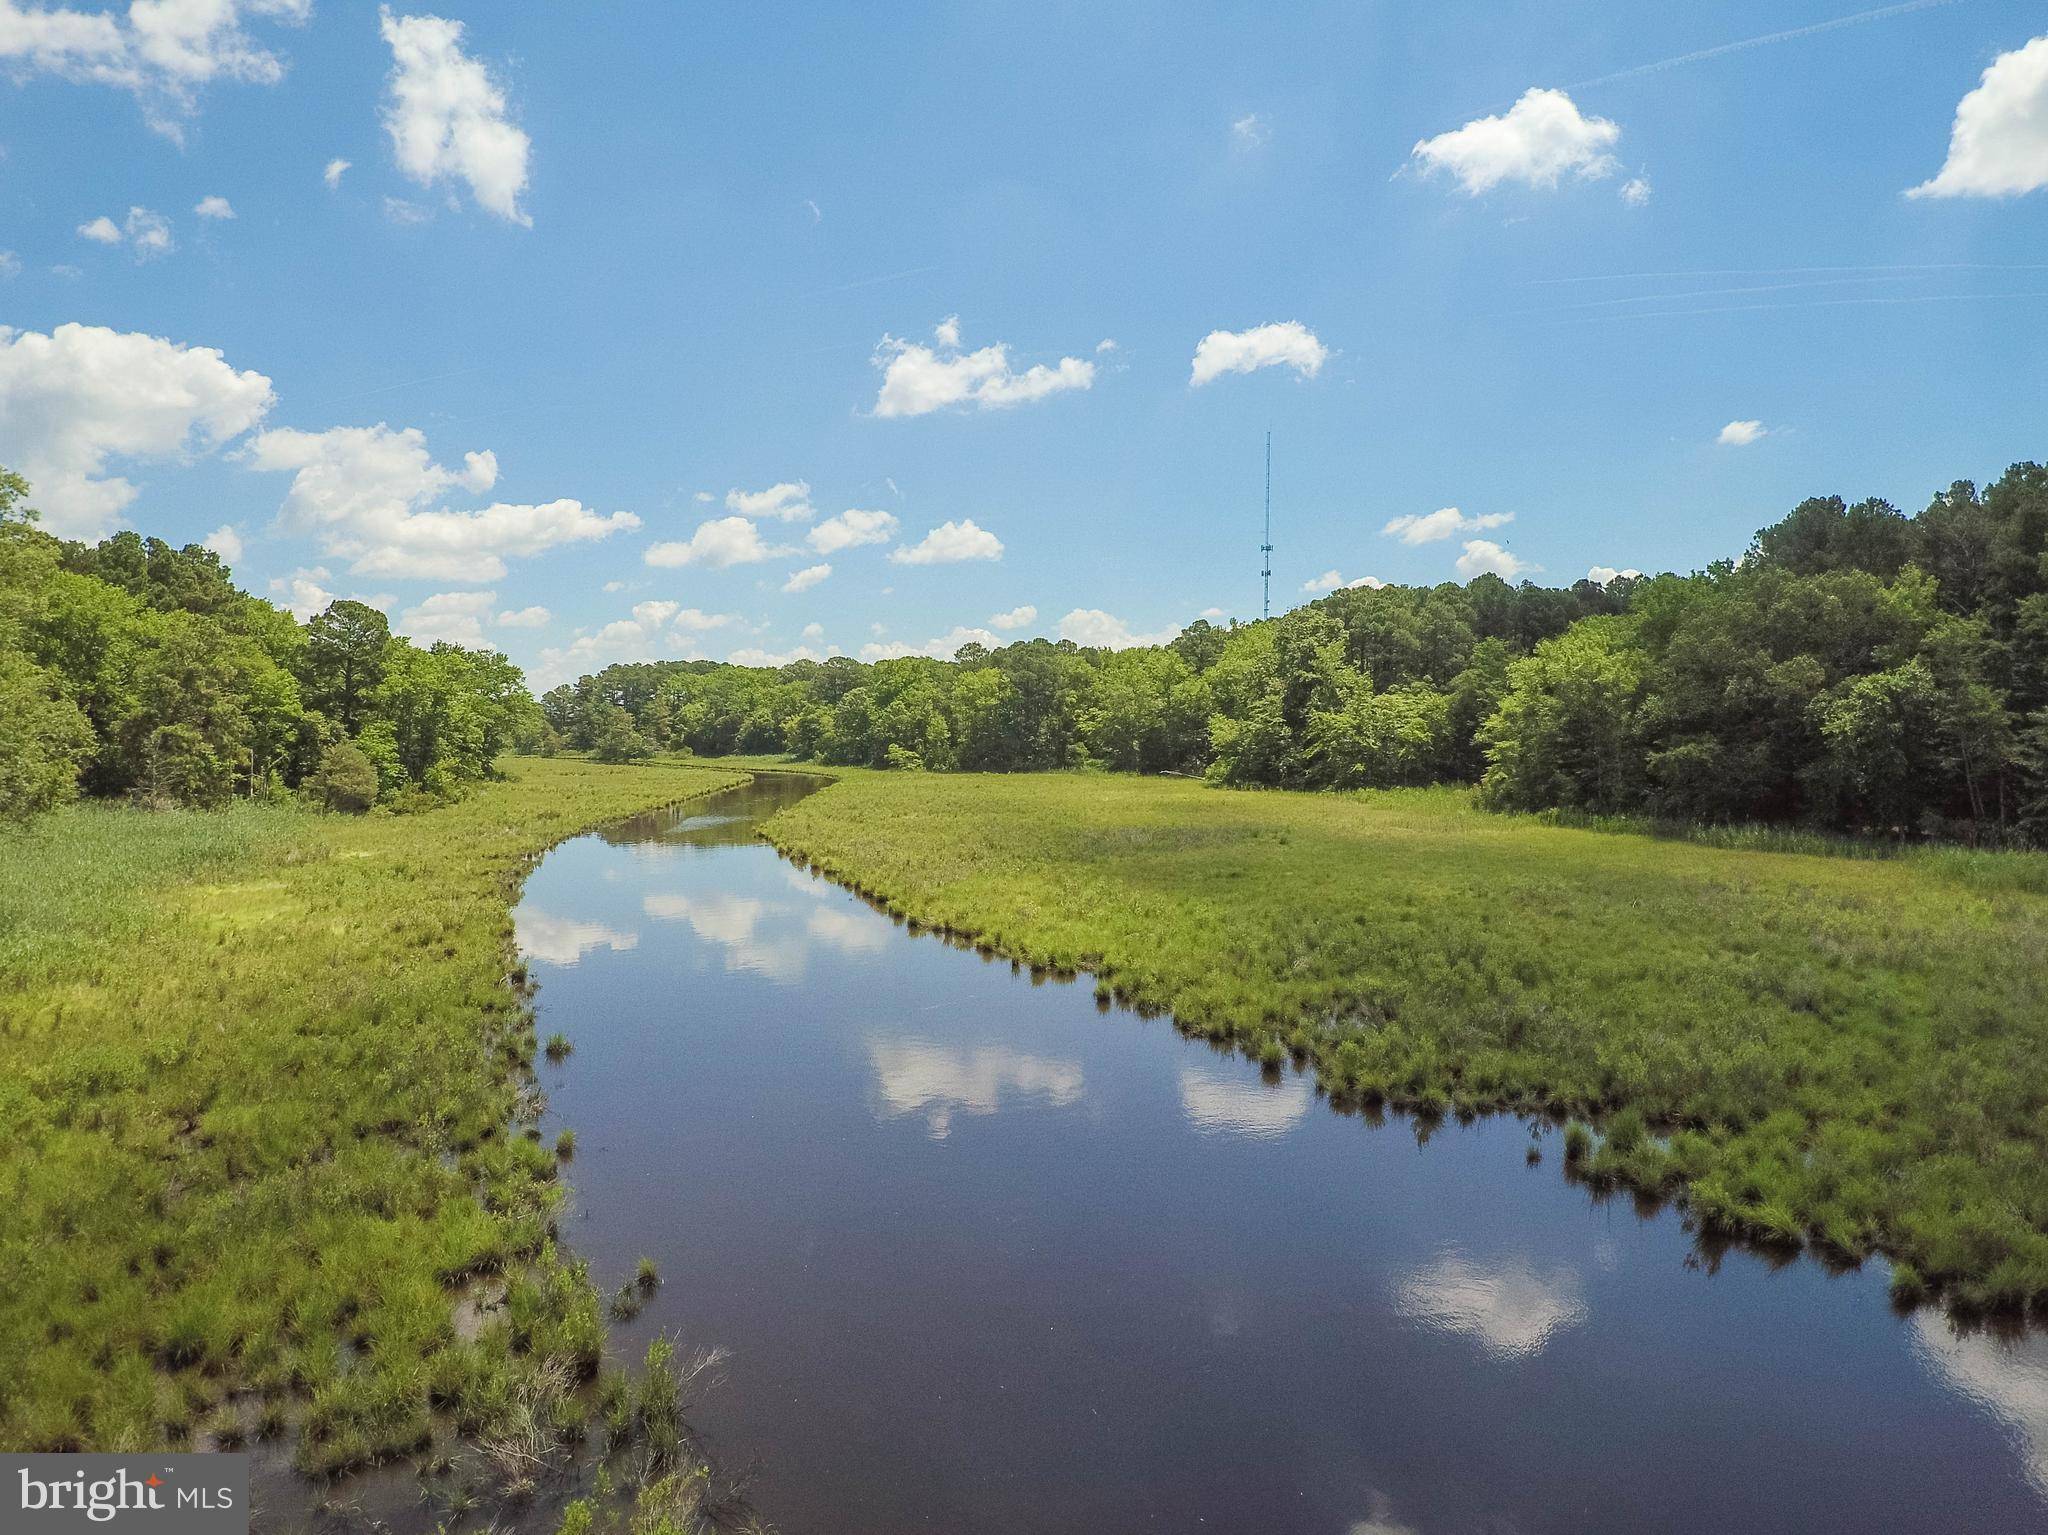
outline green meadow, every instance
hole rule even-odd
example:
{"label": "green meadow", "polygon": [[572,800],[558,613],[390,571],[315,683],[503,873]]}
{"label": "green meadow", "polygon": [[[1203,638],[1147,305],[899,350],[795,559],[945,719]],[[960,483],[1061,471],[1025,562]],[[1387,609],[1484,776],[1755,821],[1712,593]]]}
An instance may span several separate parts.
{"label": "green meadow", "polygon": [[1185,780],[1096,775],[955,775],[854,772],[769,823],[777,845],[913,920],[1043,968],[1094,973],[1099,990],[1277,1066],[1292,1056],[1339,1102],[1440,1114],[1506,1109],[1567,1120],[1566,1157],[1578,1177],[1683,1200],[1712,1230],[1849,1258],[1888,1254],[1901,1300],[1937,1293],[1963,1309],[2048,1306],[2048,864],[2037,855],[1931,851],[1876,858],[1814,838],[1678,838],[1480,811],[1467,791],[1445,788],[1335,794],[1224,791]]}
{"label": "green meadow", "polygon": [[[554,1234],[573,1133],[542,1143],[530,1064],[569,1042],[536,1040],[509,924],[519,882],[545,847],[580,830],[728,785],[768,759],[616,765],[524,758],[453,805],[408,815],[335,816],[272,804],[162,813],[86,803],[0,833],[0,1267],[0,1443],[31,1449],[226,1446],[277,1436],[311,1474],[468,1447],[507,1482],[566,1446],[675,1441],[672,1378],[689,1376],[665,1345],[637,1384],[605,1363],[606,1316],[630,1316],[660,1280],[650,1266],[603,1294]],[[1930,850],[1885,857],[1818,837],[1687,834],[1484,812],[1455,788],[1308,795],[1107,774],[940,775],[852,770],[769,825],[776,844],[914,920],[1039,967],[1095,974],[1099,990],[1279,1068],[1292,1059],[1342,1104],[1441,1115],[1505,1109],[1558,1120],[1575,1177],[1683,1200],[1711,1229],[1847,1258],[1889,1255],[1899,1297],[2005,1309],[2048,1305],[2048,863],[2037,855]],[[633,1483],[699,1498],[706,1483],[671,1444]]]}
{"label": "green meadow", "polygon": [[79,805],[0,833],[0,1267],[0,1444],[38,1450],[232,1446],[254,1437],[291,1437],[302,1469],[327,1473],[460,1439],[494,1456],[511,1482],[563,1444],[662,1426],[673,1411],[602,1367],[604,1299],[554,1238],[558,1154],[528,1130],[540,1108],[528,1068],[537,1049],[509,921],[519,882],[543,849],[574,832],[736,782],[732,772],[673,763],[623,767],[524,758],[455,804],[414,814],[347,817],[266,805],[150,813],[104,803]]}

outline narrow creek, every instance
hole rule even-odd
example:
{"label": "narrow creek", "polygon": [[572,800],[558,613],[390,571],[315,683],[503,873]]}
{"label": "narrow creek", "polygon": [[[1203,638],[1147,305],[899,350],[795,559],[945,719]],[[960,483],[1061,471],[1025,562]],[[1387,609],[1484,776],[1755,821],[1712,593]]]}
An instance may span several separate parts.
{"label": "narrow creek", "polygon": [[515,917],[537,979],[540,1034],[565,1033],[574,1054],[538,1067],[556,1128],[577,1131],[564,1235],[608,1291],[651,1256],[665,1281],[643,1313],[615,1334],[629,1356],[659,1329],[730,1350],[724,1380],[691,1414],[723,1465],[753,1467],[753,1503],[790,1535],[1196,1530],[1342,1535],[1679,1530],[2040,1531],[2048,1521],[2048,1337],[1956,1332],[1939,1313],[1891,1311],[1881,1264],[1853,1272],[1701,1248],[1676,1215],[1591,1196],[1562,1177],[1558,1139],[1502,1117],[1419,1135],[1399,1117],[1375,1127],[1333,1112],[1291,1068],[1275,1075],[1091,997],[905,929],[757,840],[759,822],[823,781],[780,775],[561,845],[533,873]]}

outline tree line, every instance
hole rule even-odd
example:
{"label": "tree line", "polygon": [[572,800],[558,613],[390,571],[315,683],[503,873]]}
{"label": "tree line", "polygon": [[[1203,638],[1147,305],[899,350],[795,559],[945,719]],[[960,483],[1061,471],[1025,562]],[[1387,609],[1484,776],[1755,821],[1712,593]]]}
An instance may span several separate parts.
{"label": "tree line", "polygon": [[1549,588],[1484,575],[1461,586],[1348,588],[1274,619],[1220,627],[1197,620],[1166,645],[1114,651],[1043,640],[865,664],[845,656],[766,669],[699,661],[616,664],[544,695],[545,741],[619,760],[667,749],[708,756],[778,752],[824,763],[935,770],[1010,771],[1085,767],[1204,775],[1223,784],[1339,789],[1472,782],[1487,805],[1714,822],[1758,821],[1879,835],[2048,844],[2048,468],[2023,462],[1986,489],[1960,480],[1913,517],[1881,500],[1810,499],[1758,534],[1743,555],[1696,572]]}
{"label": "tree line", "polygon": [[40,529],[22,477],[0,468],[0,818],[18,819],[86,795],[131,797],[151,804],[211,807],[237,797],[276,798],[297,793],[329,808],[359,810],[378,802],[400,807],[446,799],[484,775],[520,735],[539,731],[539,713],[518,669],[497,653],[438,643],[424,650],[391,633],[384,614],[364,604],[338,600],[308,623],[235,587],[228,569],[213,552],[124,531],[94,545],[61,540]]}

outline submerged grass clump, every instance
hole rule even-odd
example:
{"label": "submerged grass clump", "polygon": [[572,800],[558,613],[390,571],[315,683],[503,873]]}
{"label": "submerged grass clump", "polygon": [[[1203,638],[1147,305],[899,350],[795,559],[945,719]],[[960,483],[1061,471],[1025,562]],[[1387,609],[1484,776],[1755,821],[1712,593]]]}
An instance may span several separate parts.
{"label": "submerged grass clump", "polygon": [[911,923],[1059,975],[1093,972],[1097,995],[1173,1015],[1181,1028],[1269,1063],[1295,1048],[1337,1102],[1448,1112],[1509,1109],[1565,1120],[1564,1158],[1576,1177],[1682,1197],[1713,1230],[1857,1259],[1879,1250],[1895,1258],[1901,1295],[1938,1294],[1965,1308],[2048,1307],[2048,856],[1981,852],[1866,858],[1788,838],[1679,840],[1481,812],[1457,789],[1328,794],[1227,793],[1184,781],[1093,775],[901,775],[857,772],[780,814],[767,829],[781,850],[868,894]]}
{"label": "submerged grass clump", "polygon": [[[409,1452],[427,1443],[438,1406],[480,1431],[502,1422],[545,1371],[588,1378],[605,1337],[599,1296],[548,1240],[560,1195],[554,1155],[512,1130],[534,1034],[512,969],[510,901],[540,851],[569,833],[728,784],[731,774],[669,765],[612,768],[525,759],[457,805],[409,816],[332,817],[270,806],[155,814],[84,804],[0,835],[0,1178],[10,1209],[0,1228],[0,1443],[17,1450],[142,1449],[240,1433],[234,1395],[254,1391],[253,1433],[271,1439],[299,1426],[299,1464],[322,1473]],[[474,1342],[459,1339],[453,1321],[458,1289],[478,1275],[504,1275],[506,1315]]]}

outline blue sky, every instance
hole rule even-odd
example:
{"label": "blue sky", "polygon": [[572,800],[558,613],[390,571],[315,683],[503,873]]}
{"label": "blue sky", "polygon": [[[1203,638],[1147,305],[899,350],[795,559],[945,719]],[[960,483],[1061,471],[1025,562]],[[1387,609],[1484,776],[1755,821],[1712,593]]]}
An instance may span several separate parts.
{"label": "blue sky", "polygon": [[1883,495],[1913,511],[1942,486],[2048,450],[2048,41],[2038,8],[1999,0],[1893,5],[1375,4],[1296,7],[1018,4],[684,8],[672,4],[372,6],[328,0],[188,0],[67,10],[0,3],[0,459],[30,470],[52,526],[79,535],[128,524],[178,541],[221,535],[243,584],[282,601],[374,597],[411,633],[497,644],[547,683],[613,659],[939,649],[977,631],[1104,640],[1169,632],[1202,611],[1256,617],[1262,435],[1274,432],[1275,610],[1321,579],[1435,582],[1487,567],[1566,584],[1596,567],[1687,570],[1728,554],[1806,494]]}

